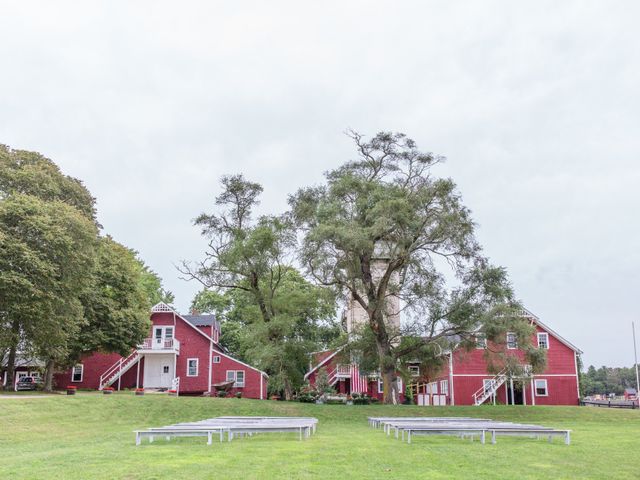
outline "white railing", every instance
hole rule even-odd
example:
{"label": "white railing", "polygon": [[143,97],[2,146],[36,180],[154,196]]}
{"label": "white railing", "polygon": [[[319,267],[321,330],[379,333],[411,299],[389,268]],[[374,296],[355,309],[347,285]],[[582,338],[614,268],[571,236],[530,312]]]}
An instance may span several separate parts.
{"label": "white railing", "polygon": [[102,390],[111,384],[123,374],[134,364],[139,360],[139,355],[137,351],[133,351],[128,357],[120,359],[110,367],[100,376],[99,383],[99,390]]}
{"label": "white railing", "polygon": [[141,344],[137,346],[139,350],[159,350],[163,351],[168,350],[179,352],[180,347],[180,343],[177,339],[173,338],[167,339],[149,338],[145,338]]}
{"label": "white railing", "polygon": [[494,395],[499,387],[504,384],[507,378],[506,369],[499,373],[488,382],[483,382],[483,386],[479,389],[473,394],[474,405],[480,405],[486,401],[489,398]]}
{"label": "white railing", "polygon": [[337,372],[336,372],[338,376],[346,377],[350,377],[351,373],[350,365],[345,365],[339,364],[337,367]]}

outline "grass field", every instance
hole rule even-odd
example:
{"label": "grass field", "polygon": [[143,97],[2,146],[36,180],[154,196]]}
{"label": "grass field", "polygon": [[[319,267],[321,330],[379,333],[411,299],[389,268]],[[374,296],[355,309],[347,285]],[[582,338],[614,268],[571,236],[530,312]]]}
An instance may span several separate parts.
{"label": "grass field", "polygon": [[[601,478],[613,479],[636,478],[640,469],[640,411],[568,407],[517,407],[502,406],[456,407],[360,406],[313,405],[285,402],[154,396],[135,397],[130,392],[110,396],[83,394],[34,399],[0,397],[0,479],[233,479],[352,479],[537,478]],[[411,445],[398,441],[368,427],[366,417],[371,415],[440,415],[479,416],[504,420],[535,423],[573,430],[571,446],[565,446],[559,437],[553,441],[500,437],[496,446],[452,437],[417,437]],[[306,415],[320,419],[317,435],[301,443],[294,434],[268,434],[207,446],[203,438],[185,438],[135,446],[132,430],[229,414],[240,415]]]}

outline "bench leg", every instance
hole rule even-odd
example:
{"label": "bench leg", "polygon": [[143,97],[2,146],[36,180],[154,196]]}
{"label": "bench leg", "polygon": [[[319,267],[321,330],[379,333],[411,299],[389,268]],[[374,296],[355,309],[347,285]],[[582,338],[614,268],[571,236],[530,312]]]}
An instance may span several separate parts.
{"label": "bench leg", "polygon": [[486,434],[485,430],[482,430],[481,435],[481,443],[484,444],[485,444],[485,432]]}
{"label": "bench leg", "polygon": [[154,436],[152,435],[150,436],[149,437],[149,443],[153,443],[154,439]]}
{"label": "bench leg", "polygon": [[209,431],[207,433],[207,445],[212,445],[212,433],[213,432]]}
{"label": "bench leg", "polygon": [[493,431],[492,432],[492,436],[491,440],[492,444],[496,444],[496,434],[495,430]]}
{"label": "bench leg", "polygon": [[224,432],[221,428],[220,430],[219,433],[219,438],[220,442],[223,442],[224,436]]}
{"label": "bench leg", "polygon": [[136,433],[136,446],[140,445],[141,443],[141,438],[140,433]]}
{"label": "bench leg", "polygon": [[411,442],[411,430],[408,430],[407,435],[407,440],[410,445]]}
{"label": "bench leg", "polygon": [[566,445],[570,445],[570,432],[566,432],[565,435],[565,443]]}

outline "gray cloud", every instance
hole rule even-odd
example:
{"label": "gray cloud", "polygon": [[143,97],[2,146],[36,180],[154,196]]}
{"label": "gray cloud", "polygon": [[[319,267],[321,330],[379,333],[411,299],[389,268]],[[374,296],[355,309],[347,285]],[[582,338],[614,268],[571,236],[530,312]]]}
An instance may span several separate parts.
{"label": "gray cloud", "polygon": [[587,364],[632,364],[630,321],[640,320],[635,303],[638,286],[640,231],[636,211],[640,205],[639,120],[640,48],[636,23],[640,10],[636,2],[389,2],[153,2],[5,2],[0,20],[0,141],[16,148],[38,150],[58,162],[65,172],[84,180],[98,200],[100,218],[107,232],[138,251],[177,295],[177,305],[185,310],[198,285],[180,281],[173,263],[201,257],[205,244],[189,221],[201,211],[211,209],[219,175],[237,171],[264,184],[263,211],[284,210],[287,194],[300,186],[320,182],[323,172],[352,157],[351,143],[342,133],[348,126],[371,135],[381,129],[405,131],[423,148],[449,157],[435,172],[454,177],[479,226],[478,234],[492,260],[508,268],[519,297],[533,312],[584,350]]}

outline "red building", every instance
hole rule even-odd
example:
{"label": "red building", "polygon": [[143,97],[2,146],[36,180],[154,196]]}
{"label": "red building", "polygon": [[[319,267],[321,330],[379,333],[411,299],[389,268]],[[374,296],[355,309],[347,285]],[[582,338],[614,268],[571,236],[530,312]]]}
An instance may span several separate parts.
{"label": "red building", "polygon": [[261,399],[267,398],[267,374],[228,355],[219,344],[220,326],[213,315],[181,315],[165,304],[161,303],[152,308],[150,336],[126,357],[116,354],[94,353],[87,355],[73,368],[55,375],[55,381],[58,388],[73,384],[79,388],[100,389],[110,386],[117,389],[128,388],[139,388],[165,390],[174,389],[180,393],[191,394],[213,393],[215,384],[233,382],[230,394],[241,392],[243,397]]}
{"label": "red building", "polygon": [[[412,374],[411,386],[414,393],[414,400],[420,405],[479,405],[486,402],[497,402],[505,404],[544,405],[579,405],[578,355],[583,352],[539,320],[535,315],[525,310],[524,317],[535,326],[534,345],[546,350],[547,364],[543,373],[531,375],[511,376],[504,371],[497,374],[489,372],[485,355],[486,342],[478,342],[478,347],[471,351],[459,348],[445,354],[447,360],[443,369],[433,379],[422,376],[418,365],[411,365],[407,368]],[[320,368],[326,369],[330,382],[338,393],[364,392],[373,397],[382,398],[382,386],[378,375],[361,376],[357,365],[339,362],[340,350],[315,353],[312,367],[306,377],[311,385],[315,385]],[[514,334],[506,334],[506,353],[517,356],[525,372],[527,368],[523,351],[519,349]],[[404,390],[399,384],[401,395],[398,401],[402,403]]]}

